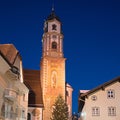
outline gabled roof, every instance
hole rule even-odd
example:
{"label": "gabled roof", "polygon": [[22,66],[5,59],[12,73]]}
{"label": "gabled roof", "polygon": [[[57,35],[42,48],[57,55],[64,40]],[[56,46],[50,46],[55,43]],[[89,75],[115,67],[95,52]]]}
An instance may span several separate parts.
{"label": "gabled roof", "polygon": [[81,112],[85,103],[85,99],[90,95],[93,93],[94,93],[102,89],[103,90],[107,87],[117,82],[120,82],[120,77],[118,77],[114,79],[104,83],[105,84],[100,85],[97,87],[93,89],[88,91],[87,89],[87,91],[85,90],[81,92],[80,90],[80,92],[78,102],[79,100],[78,107],[79,105],[78,110],[80,112]]}
{"label": "gabled roof", "polygon": [[120,76],[116,78],[104,83],[105,84],[100,85],[97,87],[87,92],[80,95],[80,97],[84,97],[89,95],[101,89],[103,90],[108,86],[115,83],[116,82],[120,82]]}
{"label": "gabled roof", "polygon": [[0,51],[7,61],[7,63],[8,61],[10,65],[11,63],[11,65],[15,63],[14,62],[18,54],[18,51],[13,44],[0,44]]}
{"label": "gabled roof", "polygon": [[42,91],[41,87],[40,76],[40,70],[29,70],[25,69],[23,70],[24,82],[25,84],[28,88],[30,92],[29,93],[29,97],[28,106],[31,107],[43,107]]}

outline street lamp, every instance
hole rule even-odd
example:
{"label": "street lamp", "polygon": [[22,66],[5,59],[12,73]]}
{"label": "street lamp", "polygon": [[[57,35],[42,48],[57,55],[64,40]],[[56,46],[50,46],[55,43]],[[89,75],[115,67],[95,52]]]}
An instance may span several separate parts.
{"label": "street lamp", "polygon": [[[86,120],[86,114],[84,105],[85,103],[85,99],[83,99],[79,98],[79,101],[81,101],[82,107],[81,112],[79,112],[79,120]],[[83,108],[84,106],[84,110]]]}

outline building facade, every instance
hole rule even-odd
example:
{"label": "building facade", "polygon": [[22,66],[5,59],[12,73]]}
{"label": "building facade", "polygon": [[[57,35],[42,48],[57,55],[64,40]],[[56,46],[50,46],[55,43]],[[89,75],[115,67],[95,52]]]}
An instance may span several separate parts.
{"label": "building facade", "polygon": [[66,85],[66,100],[68,107],[69,116],[69,120],[72,120],[72,95],[73,89],[67,82]]}
{"label": "building facade", "polygon": [[23,81],[22,66],[22,61],[18,51],[17,50],[14,46],[15,45],[9,44],[1,44],[0,47],[0,120],[27,120],[28,100],[28,88],[24,85]]}
{"label": "building facade", "polygon": [[80,92],[79,101],[79,106],[80,120],[119,120],[120,118],[120,99],[119,101],[120,95],[120,77],[118,77],[99,86],[87,92],[82,94]]}

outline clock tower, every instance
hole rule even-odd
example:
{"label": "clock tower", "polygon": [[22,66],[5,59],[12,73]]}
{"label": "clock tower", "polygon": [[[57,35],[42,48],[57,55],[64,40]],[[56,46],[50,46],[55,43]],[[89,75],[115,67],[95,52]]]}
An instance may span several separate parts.
{"label": "clock tower", "polygon": [[40,65],[41,66],[40,75],[42,91],[43,101],[44,106],[43,115],[43,120],[50,120],[51,114],[52,112],[53,106],[58,95],[62,95],[64,100],[65,100],[65,60],[63,52],[63,37],[61,25],[62,26],[60,19],[57,17],[54,10],[53,9],[50,15],[49,15],[44,23],[44,32],[42,40],[42,57]]}

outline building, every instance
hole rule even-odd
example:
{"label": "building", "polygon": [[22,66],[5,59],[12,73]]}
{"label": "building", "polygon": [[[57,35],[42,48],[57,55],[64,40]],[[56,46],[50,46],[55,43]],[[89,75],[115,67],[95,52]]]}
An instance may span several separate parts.
{"label": "building", "polygon": [[[72,88],[70,85],[66,84],[65,75],[65,64],[66,58],[64,57],[63,48],[63,41],[62,24],[58,16],[57,17],[54,10],[52,10],[51,14],[48,16],[44,23],[44,31],[42,39],[42,55],[40,63],[40,70],[24,70],[24,77],[25,83],[28,87],[30,91],[29,98],[29,120],[50,120],[51,115],[54,105],[55,101],[58,96],[58,95],[62,95],[63,99],[66,100],[66,89],[68,94],[69,91],[69,100],[67,97],[67,100],[69,108],[69,117],[71,120],[72,112]],[[36,112],[40,114],[34,114],[32,113],[37,113],[33,111],[38,111]],[[42,116],[43,114],[43,118],[41,118]],[[37,85],[37,89],[36,87]]]}
{"label": "building", "polygon": [[120,77],[118,77],[103,84],[89,91],[84,93],[80,93],[79,98],[79,110],[80,116],[79,120],[119,120],[120,118],[120,99],[119,101],[120,95]]}
{"label": "building", "polygon": [[0,120],[27,120],[28,100],[28,92],[29,92],[28,88],[24,85],[23,81],[22,66],[22,60],[19,53],[16,48],[15,48],[13,44],[0,44]]}
{"label": "building", "polygon": [[67,82],[66,85],[66,101],[68,106],[69,116],[69,120],[72,120],[72,93],[73,89]]}

